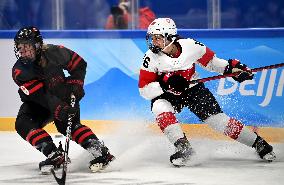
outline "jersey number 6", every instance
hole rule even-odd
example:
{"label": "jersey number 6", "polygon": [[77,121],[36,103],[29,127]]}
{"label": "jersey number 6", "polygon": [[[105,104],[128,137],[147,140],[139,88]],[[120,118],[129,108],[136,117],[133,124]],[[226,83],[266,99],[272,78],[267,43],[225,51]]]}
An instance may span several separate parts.
{"label": "jersey number 6", "polygon": [[150,60],[150,58],[149,57],[145,57],[143,62],[143,66],[146,68],[148,68]]}

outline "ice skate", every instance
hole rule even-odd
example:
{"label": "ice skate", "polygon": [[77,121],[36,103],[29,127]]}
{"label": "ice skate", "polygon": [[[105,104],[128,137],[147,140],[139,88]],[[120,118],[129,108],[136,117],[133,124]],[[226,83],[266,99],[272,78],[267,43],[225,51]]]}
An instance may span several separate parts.
{"label": "ice skate", "polygon": [[39,168],[42,174],[50,174],[52,169],[56,170],[57,169],[63,164],[64,160],[64,152],[62,148],[58,148],[50,154],[48,155],[47,159],[39,163]]}
{"label": "ice skate", "polygon": [[273,151],[273,147],[267,143],[264,139],[259,136],[257,136],[256,140],[252,147],[255,148],[256,151],[260,158],[269,162],[271,162],[275,160],[276,158],[276,156],[274,152]]}
{"label": "ice skate", "polygon": [[191,158],[191,157],[194,153],[194,152],[191,146],[186,137],[184,137],[179,139],[175,142],[176,152],[172,155],[170,156],[170,160],[173,165],[177,167],[183,166],[187,165],[187,164]]}
{"label": "ice skate", "polygon": [[99,141],[92,141],[91,148],[90,146],[87,150],[94,156],[94,159],[89,162],[89,168],[93,173],[97,172],[106,168],[110,162],[114,160],[115,158],[111,153],[110,155],[108,148],[105,146]]}

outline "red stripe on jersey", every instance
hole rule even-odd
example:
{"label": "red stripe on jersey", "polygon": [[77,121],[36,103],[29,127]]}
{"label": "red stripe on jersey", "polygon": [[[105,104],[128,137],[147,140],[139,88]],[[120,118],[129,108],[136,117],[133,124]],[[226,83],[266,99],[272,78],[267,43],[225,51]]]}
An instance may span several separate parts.
{"label": "red stripe on jersey", "polygon": [[29,94],[31,94],[35,92],[41,88],[42,86],[43,88],[43,83],[42,82],[40,83],[31,89],[29,90]]}
{"label": "red stripe on jersey", "polygon": [[139,88],[142,88],[152,82],[156,81],[158,79],[158,75],[156,73],[147,71],[142,69],[141,68],[139,78],[139,82],[138,84]]}
{"label": "red stripe on jersey", "polygon": [[75,131],[72,135],[72,140],[75,141],[76,137],[82,132],[85,130],[90,129],[87,127],[81,127],[81,128]]}
{"label": "red stripe on jersey", "polygon": [[207,47],[206,46],[206,51],[204,55],[199,59],[198,60],[199,63],[206,67],[209,62],[211,61],[215,54],[214,52]]}
{"label": "red stripe on jersey", "polygon": [[86,137],[91,136],[89,135],[93,135],[93,132],[89,131],[90,132],[87,132],[80,137],[78,141],[78,144],[82,143]]}
{"label": "red stripe on jersey", "polygon": [[192,68],[190,68],[186,70],[181,70],[173,72],[170,72],[164,75],[163,80],[165,82],[167,82],[170,77],[174,75],[179,75],[183,77],[187,80],[190,81],[192,76],[195,72],[195,65],[193,64]]}
{"label": "red stripe on jersey", "polygon": [[14,72],[14,74],[13,78],[16,79],[18,75],[23,71],[19,69],[15,69]]}
{"label": "red stripe on jersey", "polygon": [[168,126],[172,124],[174,124],[178,123],[178,122],[174,114],[175,113],[169,112],[164,112],[160,114],[159,114],[156,119],[160,128],[162,131],[163,133],[164,131],[164,129]]}
{"label": "red stripe on jersey", "polygon": [[83,59],[79,56],[76,60],[72,65],[70,71],[74,70],[78,64],[78,63]]}
{"label": "red stripe on jersey", "polygon": [[67,69],[70,70],[72,68],[73,62],[78,54],[74,52],[74,55],[73,53],[72,57],[67,66]]}
{"label": "red stripe on jersey", "polygon": [[27,88],[37,82],[39,81],[37,80],[32,80],[23,84],[24,87]]}
{"label": "red stripe on jersey", "polygon": [[[43,83],[38,81],[39,80],[33,80],[28,82],[27,82],[22,85],[21,88],[22,90],[25,89],[23,90],[28,91],[28,95],[29,95],[35,92],[41,88],[42,86],[43,88]],[[31,87],[32,86],[34,87]]]}
{"label": "red stripe on jersey", "polygon": [[46,132],[34,138],[31,144],[34,146],[35,146],[36,142],[45,137],[49,137],[49,134]]}
{"label": "red stripe on jersey", "polygon": [[179,74],[184,77],[189,81],[190,81],[192,76],[195,72],[195,65],[193,65],[193,67],[189,69],[180,71],[178,71],[178,75]]}
{"label": "red stripe on jersey", "polygon": [[231,138],[236,140],[239,136],[239,135],[241,132],[243,128],[243,124],[239,121],[233,118],[229,118],[231,119],[229,120],[225,129],[224,132],[225,135],[231,137]]}

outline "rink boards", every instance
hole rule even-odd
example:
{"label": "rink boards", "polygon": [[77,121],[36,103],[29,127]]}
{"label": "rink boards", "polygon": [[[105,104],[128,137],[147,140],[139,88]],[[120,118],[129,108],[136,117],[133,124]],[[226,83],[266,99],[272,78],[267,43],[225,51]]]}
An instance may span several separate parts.
{"label": "rink boards", "polygon": [[[122,121],[90,120],[82,120],[82,124],[89,126],[96,134],[110,134],[114,133],[118,130],[123,127],[124,124],[131,124],[132,129],[130,130],[135,130],[135,124],[140,124],[137,127],[137,131],[141,128],[141,122],[139,123]],[[209,128],[207,124],[181,124],[183,130],[189,138],[205,138],[225,140],[228,138],[221,134],[216,132],[210,128]],[[266,127],[251,127],[249,128],[258,133],[270,142],[274,142],[279,143],[284,141],[284,128]],[[14,126],[15,118],[0,118],[0,131],[10,131],[14,132],[15,130]],[[154,123],[142,123],[145,125],[145,129],[149,129],[149,132],[153,132],[156,134],[161,134],[159,127]],[[54,124],[50,122],[44,129],[50,133],[58,133]]]}
{"label": "rink boards", "polygon": [[[154,122],[150,102],[141,97],[138,90],[138,76],[143,57],[148,48],[145,42],[145,30],[137,31],[107,31],[102,30],[78,31],[42,31],[45,43],[49,43],[63,45],[75,51],[88,62],[87,72],[84,86],[85,96],[80,103],[80,115],[82,120],[97,120],[95,121],[82,121],[94,129],[94,132],[105,133],[120,127],[119,120],[150,120]],[[212,81],[205,83],[206,87],[210,89],[226,114],[239,120],[243,123],[261,132],[274,141],[280,141],[284,136],[283,132],[284,124],[284,111],[283,107],[284,99],[284,67],[275,69],[261,71],[254,75],[254,79],[239,84],[230,78]],[[218,57],[226,59],[236,58],[252,68],[260,67],[284,62],[284,28],[278,29],[268,29],[196,30],[178,30],[180,35],[196,39],[215,51]],[[11,69],[15,61],[13,38],[16,31],[0,31],[0,51],[2,55],[0,77],[1,81],[0,102],[0,130],[14,131],[14,120],[18,112],[21,102],[17,92],[18,88],[11,78]],[[188,110],[184,110],[181,114],[177,114],[177,119],[182,123],[195,123],[182,125],[186,133],[191,136],[222,137],[217,135],[205,125],[201,124],[199,119]],[[201,78],[217,75],[201,69],[196,66]],[[145,124],[160,133],[159,129],[153,124]]]}

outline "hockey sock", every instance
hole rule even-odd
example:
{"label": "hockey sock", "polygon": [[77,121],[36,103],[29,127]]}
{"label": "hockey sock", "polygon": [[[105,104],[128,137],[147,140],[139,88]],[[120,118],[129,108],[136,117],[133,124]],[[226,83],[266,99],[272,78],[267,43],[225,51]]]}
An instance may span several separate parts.
{"label": "hockey sock", "polygon": [[246,127],[239,121],[233,118],[230,118],[228,122],[225,131],[224,129],[224,134],[227,136],[231,137],[231,138],[236,140],[239,142],[251,147],[253,144],[257,136],[257,135]]}
{"label": "hockey sock", "polygon": [[177,140],[184,137],[184,134],[174,114],[175,113],[169,112],[164,112],[160,114],[159,114],[156,119],[160,128],[165,135],[166,135],[170,142],[174,144]]}
{"label": "hockey sock", "polygon": [[98,138],[96,136],[89,127],[79,124],[81,125],[76,126],[72,132],[72,140],[79,144],[85,149],[87,149],[88,143],[89,140],[92,139],[98,140]]}
{"label": "hockey sock", "polygon": [[44,130],[40,128],[41,129],[34,129],[30,131],[26,137],[26,141],[27,141],[38,150],[41,152],[46,156],[48,156],[52,151],[56,149],[56,147],[50,135]]}
{"label": "hockey sock", "polygon": [[239,121],[233,118],[231,118],[224,113],[218,113],[220,114],[213,115],[208,118],[204,121],[207,124],[212,128],[217,131],[237,141],[250,147],[252,146],[257,136],[254,132],[250,130],[246,127]]}

